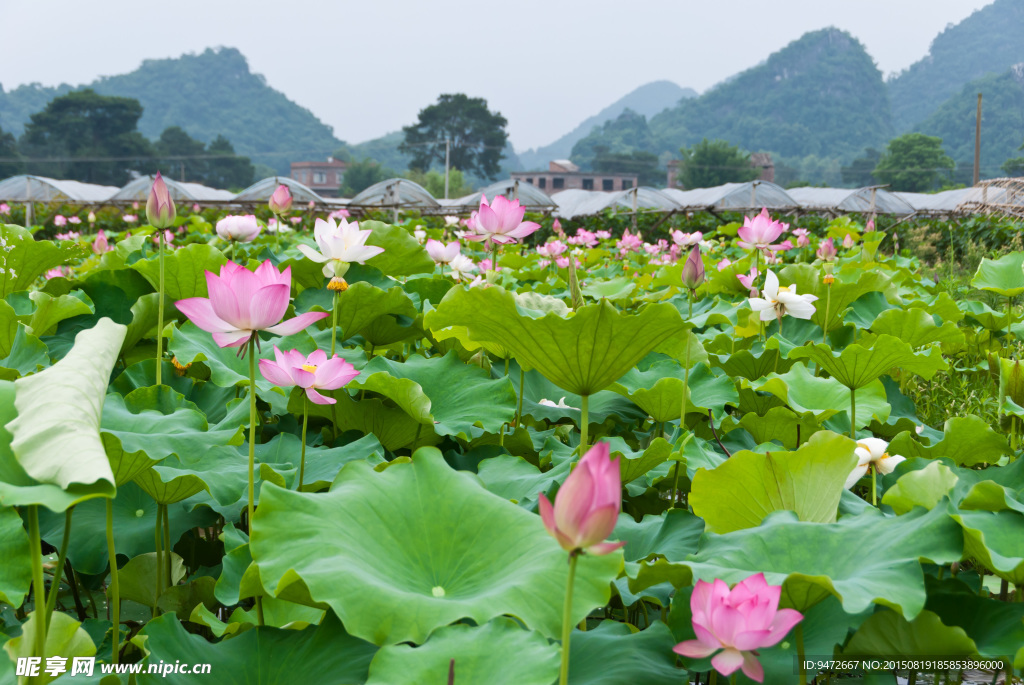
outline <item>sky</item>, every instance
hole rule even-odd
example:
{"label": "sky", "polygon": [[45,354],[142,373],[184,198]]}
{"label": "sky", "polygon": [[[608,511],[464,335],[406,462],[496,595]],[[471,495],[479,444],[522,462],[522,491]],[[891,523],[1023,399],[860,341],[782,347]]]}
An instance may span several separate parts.
{"label": "sky", "polygon": [[222,45],[238,48],[248,59],[251,70],[334,128],[335,136],[350,143],[366,141],[415,122],[418,112],[443,93],[460,92],[484,99],[507,118],[511,143],[520,151],[549,143],[638,86],[662,78],[701,92],[733,74],[755,65],[803,34],[832,25],[848,31],[863,43],[884,75],[904,69],[925,55],[932,39],[948,25],[960,21],[991,0],[579,0],[519,0],[503,2],[453,0],[267,1],[180,0],[147,3],[136,0],[0,0],[5,35],[0,44],[0,82],[6,91],[25,83],[82,85],[100,76],[133,71],[144,59],[173,57]]}

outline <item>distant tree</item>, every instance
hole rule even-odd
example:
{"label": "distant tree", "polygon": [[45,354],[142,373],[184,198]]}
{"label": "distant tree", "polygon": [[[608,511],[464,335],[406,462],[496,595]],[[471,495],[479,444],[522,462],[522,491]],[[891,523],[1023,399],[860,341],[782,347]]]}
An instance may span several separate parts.
{"label": "distant tree", "polygon": [[682,158],[679,179],[685,188],[712,187],[732,182],[744,182],[754,180],[760,175],[760,171],[751,166],[750,154],[742,152],[737,146],[730,145],[727,141],[721,140],[710,141],[706,138],[691,147],[681,149]]}
{"label": "distant tree", "polygon": [[7,133],[0,129],[0,180],[21,173],[22,167],[19,156],[15,137],[11,133]]}
{"label": "distant tree", "polygon": [[1004,162],[1001,168],[1008,177],[1015,177],[1024,176],[1024,157],[1009,158]]}
{"label": "distant tree", "polygon": [[341,191],[343,197],[352,198],[363,190],[376,183],[397,176],[394,171],[379,164],[374,160],[366,158],[361,161],[351,163],[345,171]]}
{"label": "distant tree", "polygon": [[[206,153],[206,146],[202,141],[192,138],[185,130],[178,126],[173,126],[165,129],[154,146],[159,159],[158,164],[162,172],[170,178],[201,183],[207,183],[208,161],[203,158]],[[194,159],[175,159],[181,157],[190,157]]]}
{"label": "distant tree", "polygon": [[606,146],[600,145],[594,147],[595,155],[590,166],[595,172],[604,173],[634,174],[638,176],[639,186],[663,186],[666,181],[666,175],[664,171],[658,169],[658,156],[653,153],[639,150],[635,150],[629,153],[611,153]]}
{"label": "distant tree", "polygon": [[19,143],[23,155],[29,158],[58,158],[71,161],[47,162],[27,162],[27,168],[33,173],[109,185],[122,185],[129,179],[131,171],[148,172],[154,168],[152,144],[135,129],[143,110],[139,102],[133,98],[101,96],[89,88],[53,98],[42,111],[31,116]]}
{"label": "distant tree", "polygon": [[924,192],[933,188],[944,178],[948,180],[956,166],[954,160],[946,154],[942,147],[942,139],[919,133],[908,133],[893,139],[888,144],[885,153],[874,170],[873,175],[881,183],[890,185],[893,190],[909,192]]}
{"label": "distant tree", "polygon": [[882,157],[882,153],[875,148],[870,147],[865,150],[863,155],[853,160],[849,166],[841,166],[842,181],[846,186],[858,188],[877,184],[873,173]]}
{"label": "distant tree", "polygon": [[[445,189],[444,171],[434,169],[424,172],[416,169],[406,171],[404,177],[417,183],[422,186],[436,198],[443,198]],[[463,173],[459,169],[451,168],[449,172],[449,198],[458,198],[473,193],[472,185],[467,182]]]}
{"label": "distant tree", "polygon": [[222,135],[218,135],[207,147],[206,153],[209,157],[207,161],[207,167],[206,184],[216,188],[231,189],[242,189],[251,184],[254,176],[254,167],[249,158],[237,155],[231,143]]}
{"label": "distant tree", "polygon": [[490,111],[484,98],[470,98],[463,93],[441,94],[436,104],[427,107],[420,111],[418,123],[403,128],[404,142],[398,147],[399,151],[412,155],[411,168],[428,169],[436,162],[443,165],[445,158],[445,140],[450,139],[450,166],[491,179],[498,175],[508,135],[505,129],[508,121],[499,113]]}
{"label": "distant tree", "polygon": [[[598,126],[594,127],[588,135],[574,144],[569,158],[585,170],[599,171],[595,165],[598,156],[621,155],[628,156],[635,152],[657,153],[657,143],[645,117],[627,107],[622,113]],[[612,164],[621,164],[624,160],[619,158]]]}

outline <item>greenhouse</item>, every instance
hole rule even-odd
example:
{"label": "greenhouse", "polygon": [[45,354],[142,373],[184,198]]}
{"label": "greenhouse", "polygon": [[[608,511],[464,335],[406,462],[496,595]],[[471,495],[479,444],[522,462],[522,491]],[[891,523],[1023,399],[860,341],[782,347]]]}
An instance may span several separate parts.
{"label": "greenhouse", "polygon": [[348,203],[349,207],[367,209],[372,208],[385,208],[397,211],[403,209],[415,209],[423,211],[436,210],[442,205],[424,188],[411,180],[400,178],[393,178],[382,181],[370,186],[351,199]]}
{"label": "greenhouse", "polygon": [[0,181],[0,201],[11,202],[41,202],[50,203],[55,202],[71,204],[95,204],[104,202],[114,193],[118,191],[117,187],[99,185],[70,180],[61,180],[32,175],[19,175]]}
{"label": "greenhouse", "polygon": [[[236,195],[230,191],[212,188],[198,183],[182,182],[164,178],[165,183],[172,198],[177,202],[229,202],[234,200]],[[124,202],[144,202],[147,198],[153,183],[154,177],[146,175],[135,179],[107,198],[107,202],[115,203]]]}
{"label": "greenhouse", "polygon": [[824,212],[832,214],[855,213],[901,215],[911,215],[915,213],[915,208],[895,193],[876,186],[870,186],[857,189],[804,187],[791,189],[787,192],[797,203],[801,212]]}
{"label": "greenhouse", "polygon": [[474,209],[478,207],[482,196],[487,197],[489,201],[500,195],[510,199],[518,199],[521,205],[526,207],[530,211],[547,212],[557,207],[556,200],[531,184],[508,179],[492,184],[476,192],[452,201],[438,200],[444,205]]}
{"label": "greenhouse", "polygon": [[753,181],[745,183],[730,183],[715,187],[686,190],[676,189],[667,189],[663,192],[671,198],[683,209],[690,211],[698,210],[717,211],[752,211],[764,208],[776,211],[784,211],[796,209],[798,204],[788,192],[779,186],[766,181]]}
{"label": "greenhouse", "polygon": [[592,191],[572,189],[557,193],[550,198],[558,204],[557,216],[568,219],[580,216],[596,215],[608,209],[624,209],[631,212],[677,212],[681,207],[663,191],[647,187],[641,187],[614,192]]}
{"label": "greenhouse", "polygon": [[281,185],[287,186],[295,202],[300,203],[313,202],[317,204],[327,204],[325,199],[307,186],[295,180],[285,176],[272,176],[258,181],[231,198],[235,203],[266,203],[277,188]]}

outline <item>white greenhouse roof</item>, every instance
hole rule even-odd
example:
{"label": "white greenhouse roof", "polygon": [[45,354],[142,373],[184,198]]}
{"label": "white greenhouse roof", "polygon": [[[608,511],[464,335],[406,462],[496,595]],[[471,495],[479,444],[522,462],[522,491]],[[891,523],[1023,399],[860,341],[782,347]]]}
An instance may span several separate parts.
{"label": "white greenhouse roof", "polygon": [[776,210],[796,209],[799,205],[796,200],[785,190],[776,184],[765,181],[752,181],[743,183],[730,183],[715,187],[686,190],[674,189],[667,189],[663,191],[685,210],[753,211],[765,208]]}
{"label": "white greenhouse roof", "polygon": [[882,188],[866,187],[857,189],[802,187],[788,190],[789,195],[796,201],[801,209],[815,211],[829,211],[837,213],[848,212],[905,215],[916,213],[914,207],[895,193]]}
{"label": "white greenhouse roof", "polygon": [[410,180],[402,178],[392,178],[377,183],[365,189],[350,200],[349,206],[416,208],[421,209],[434,209],[440,207],[439,203],[425,188]]}
{"label": "white greenhouse roof", "polygon": [[265,178],[255,183],[231,198],[236,202],[267,202],[280,184],[288,187],[294,201],[298,203],[307,203],[311,201],[321,204],[325,203],[325,199],[305,185],[289,177],[283,176],[275,176]]}
{"label": "white greenhouse roof", "polygon": [[[211,188],[202,184],[176,181],[165,177],[164,181],[172,198],[175,202],[230,201],[235,198],[235,194],[230,191]],[[109,202],[132,201],[144,201],[148,199],[154,176],[142,176],[132,181],[108,198]]]}
{"label": "white greenhouse roof", "polygon": [[19,175],[0,181],[0,201],[17,202],[39,202],[100,203],[106,201],[118,188],[114,186],[106,186],[70,180],[61,180],[31,175]]}
{"label": "white greenhouse roof", "polygon": [[632,211],[635,197],[637,211],[674,211],[681,208],[672,198],[663,191],[647,187],[641,187],[613,192],[593,191],[574,189],[566,190],[555,194],[550,197],[558,206],[556,213],[560,217],[569,219],[578,216],[594,215],[611,208],[622,209]]}
{"label": "white greenhouse roof", "polygon": [[[530,183],[520,182],[509,179],[492,184],[481,190],[458,199],[454,203],[455,205],[476,208],[480,205],[481,196],[486,196],[489,202],[499,195],[512,199],[518,198],[520,204],[530,210],[547,210],[555,207],[556,203],[553,199]],[[443,206],[448,203],[443,200],[438,200]]]}

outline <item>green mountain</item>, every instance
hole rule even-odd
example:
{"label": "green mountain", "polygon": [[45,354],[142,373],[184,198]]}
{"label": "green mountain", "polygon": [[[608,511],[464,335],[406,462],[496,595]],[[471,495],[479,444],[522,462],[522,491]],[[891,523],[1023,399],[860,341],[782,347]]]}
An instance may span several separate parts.
{"label": "green mountain", "polygon": [[752,151],[768,151],[787,157],[833,157],[849,159],[868,146],[882,146],[892,135],[888,95],[881,74],[861,43],[848,33],[832,27],[808,33],[772,55],[763,63],[741,73],[694,99],[682,101],[678,106],[654,116],[648,125],[659,142],[660,150],[673,153],[702,139],[723,139]]}
{"label": "green mountain", "polygon": [[524,169],[538,169],[547,168],[548,161],[569,158],[576,143],[591,134],[594,128],[616,119],[627,110],[649,118],[677,104],[680,100],[696,97],[698,93],[691,88],[684,88],[670,81],[662,80],[642,85],[592,116],[586,119],[571,131],[548,145],[518,153],[518,157]]}
{"label": "green mountain", "polygon": [[[237,152],[276,169],[280,173],[287,173],[291,160],[326,157],[341,145],[331,129],[311,113],[268,85],[262,76],[252,73],[244,56],[235,48],[218,48],[173,59],[145,60],[139,68],[127,74],[100,78],[87,86],[102,94],[137,98],[145,109],[138,130],[155,140],[166,127],[178,125],[193,137],[208,143],[221,134],[229,139]],[[30,114],[42,109],[51,98],[74,89],[66,85],[47,89],[37,85],[18,87],[7,94],[0,92],[0,128],[20,134]]]}
{"label": "green mountain", "polygon": [[948,98],[957,94],[970,81],[989,74],[1002,74],[1013,65],[1024,61],[1024,0],[996,0],[957,24],[948,27],[933,40],[927,55],[907,69],[889,80],[888,84],[895,129],[899,132],[907,131],[926,119]]}
{"label": "green mountain", "polygon": [[973,165],[977,93],[983,93],[983,107],[981,141],[981,177],[987,178],[1004,176],[1000,167],[1007,158],[1024,156],[1019,150],[1024,141],[1024,62],[999,75],[989,75],[969,82],[962,90],[945,101],[927,118],[915,127],[917,131],[942,138],[945,150],[959,165],[963,165],[968,172],[967,177],[956,179],[970,184],[970,171]]}
{"label": "green mountain", "polygon": [[634,151],[650,152],[655,153],[659,147],[659,142],[652,133],[645,116],[627,108],[616,117],[593,129],[590,134],[576,142],[571,151],[570,159],[582,168],[590,170],[599,150],[611,154],[630,153]]}

